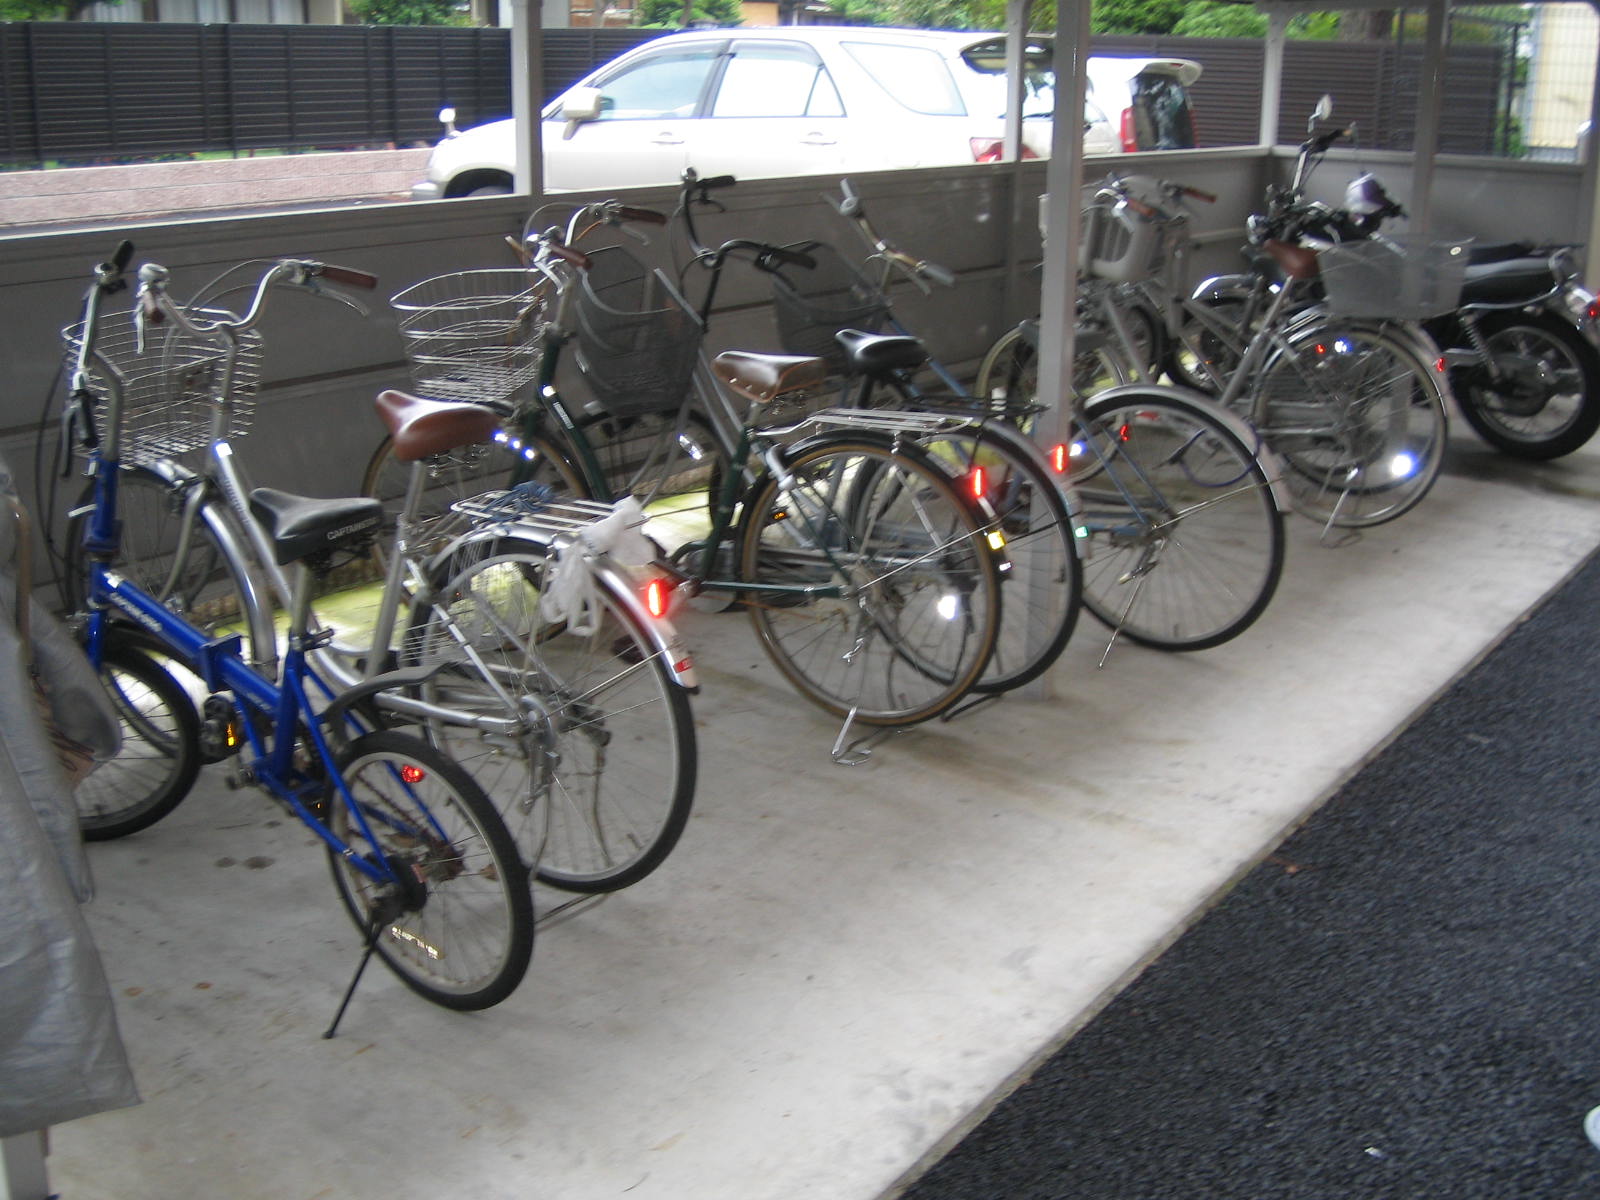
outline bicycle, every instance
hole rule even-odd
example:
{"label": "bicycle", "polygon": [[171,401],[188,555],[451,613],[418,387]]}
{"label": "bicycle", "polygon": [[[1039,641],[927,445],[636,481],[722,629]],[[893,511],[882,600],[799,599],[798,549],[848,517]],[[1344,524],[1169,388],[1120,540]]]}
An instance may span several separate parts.
{"label": "bicycle", "polygon": [[[1214,303],[1188,296],[1184,280],[1189,249],[1187,200],[1215,200],[1209,193],[1169,181],[1133,178],[1105,180],[1088,209],[1084,289],[1090,303],[1114,325],[1122,289],[1131,287],[1164,316],[1168,338],[1167,369],[1181,384],[1199,387],[1248,420],[1285,463],[1284,478],[1297,511],[1323,524],[1323,531],[1371,527],[1397,518],[1421,503],[1440,471],[1446,439],[1447,387],[1435,366],[1439,350],[1414,323],[1367,319],[1363,305],[1307,305],[1307,289],[1319,273],[1317,252],[1293,245],[1295,234],[1279,219],[1254,222],[1252,238],[1287,281],[1275,290],[1261,269],[1246,296],[1228,295]],[[1138,348],[1121,342],[1130,362]]]}
{"label": "bicycle", "polygon": [[[647,334],[654,296],[694,316],[666,276],[646,269],[618,246],[587,254],[570,246],[589,221],[666,220],[606,201],[579,206],[568,221],[530,236],[530,267],[549,294],[543,370],[530,391],[539,404],[504,435],[509,446],[545,445],[531,463],[512,457],[497,477],[510,483],[537,472],[548,457],[581,482],[580,494],[610,501],[616,483],[589,436],[597,422],[570,408],[553,379],[560,346],[586,329],[597,350],[588,361],[627,369],[614,391],[654,414],[667,431],[661,460],[668,480],[693,474],[694,516],[710,527],[683,540],[657,564],[673,572],[679,593],[742,603],[769,658],[804,697],[843,721],[834,757],[854,726],[903,727],[945,715],[965,696],[990,659],[999,615],[997,554],[1005,536],[961,497],[945,473],[915,446],[842,414],[814,414],[786,428],[762,428],[755,414],[774,400],[815,386],[822,366],[813,359],[728,352],[703,365],[695,341],[689,369],[716,373],[712,395],[739,397],[749,407],[741,418],[727,401],[719,417],[732,428],[705,428],[710,445],[687,445],[682,430],[695,393],[680,378],[641,389],[629,355],[605,354],[606,339],[618,329]],[[587,285],[587,271],[602,261],[605,281],[625,281],[602,297]],[[713,270],[741,246],[723,246]],[[646,367],[656,350],[640,353]]]}
{"label": "bicycle", "polygon": [[[1007,359],[992,349],[971,392],[893,317],[888,297],[892,272],[922,287],[950,282],[950,272],[900,250],[872,226],[860,197],[845,180],[834,207],[859,233],[883,271],[868,288],[890,333],[828,332],[838,345],[853,403],[863,407],[923,408],[953,404],[965,411],[990,414],[984,427],[1010,444],[1009,468],[1018,499],[1062,494],[1082,567],[1081,601],[1111,632],[1106,654],[1120,636],[1162,650],[1195,650],[1213,647],[1241,634],[1265,611],[1281,576],[1284,551],[1282,506],[1274,486],[1278,468],[1243,422],[1199,397],[1147,384],[1126,385],[1078,400],[1069,441],[1043,450],[1028,434],[1037,417],[1037,322],[1025,322],[1000,342],[1012,351]],[[833,315],[827,309],[791,303],[792,316],[782,336],[804,340],[822,335]],[[930,369],[950,395],[931,395],[919,376]],[[1081,354],[1096,355],[1100,342],[1087,330]],[[1041,467],[1050,480],[1064,481],[1065,492],[1040,480]],[[1047,532],[1053,521],[1047,517],[1037,528]]]}
{"label": "bicycle", "polygon": [[[142,680],[159,704],[188,714],[177,719],[176,737],[142,721],[150,697],[116,686],[124,716],[170,764],[169,779],[183,781],[203,747],[236,760],[233,779],[265,788],[324,842],[341,902],[364,936],[361,960],[326,1036],[333,1036],[367,964],[374,953],[413,991],[442,1006],[462,1010],[486,1009],[509,996],[526,972],[534,943],[533,907],[525,869],[498,814],[469,775],[421,739],[377,725],[366,702],[383,684],[339,692],[318,674],[308,657],[320,638],[310,630],[313,578],[327,572],[337,551],[361,552],[382,515],[368,498],[316,500],[260,488],[248,499],[278,563],[294,567],[294,591],[280,671],[269,677],[244,660],[239,636],[215,638],[114,569],[119,547],[119,463],[166,456],[193,419],[192,408],[234,363],[224,344],[260,319],[261,295],[242,319],[220,312],[181,313],[156,354],[143,341],[168,308],[136,303],[131,341],[103,334],[102,300],[122,289],[132,247],[124,241],[109,260],[96,266],[79,322],[65,332],[71,374],[70,413],[93,474],[93,506],[86,523],[82,632],[87,654],[113,681]],[[154,822],[175,800],[162,788],[152,808],[137,812],[149,794],[125,795],[127,808],[96,831],[106,837]],[[194,704],[151,653],[186,666],[206,690],[201,734],[194,738]],[[300,263],[299,282],[370,286],[370,275],[321,264]],[[97,772],[115,778],[120,759]]]}
{"label": "bicycle", "polygon": [[[536,880],[575,893],[600,893],[632,885],[660,865],[681,836],[692,806],[698,756],[688,698],[695,686],[691,659],[663,614],[650,613],[631,574],[594,542],[594,530],[612,515],[604,505],[529,503],[526,494],[424,519],[428,458],[473,445],[496,423],[481,405],[422,400],[391,389],[375,404],[411,477],[388,535],[384,583],[373,624],[362,640],[322,638],[313,651],[324,675],[342,687],[366,687],[386,676],[398,685],[374,693],[372,702],[387,722],[413,723],[473,776],[498,806]],[[198,471],[159,457],[124,469],[123,490],[143,498],[136,536],[124,545],[116,565],[175,611],[243,614],[254,665],[270,675],[276,670],[272,597],[287,607],[293,594],[246,499],[248,489],[231,443],[249,424],[241,412],[245,364],[236,358],[192,416],[207,423],[188,438],[203,457]],[[438,317],[428,345],[448,348],[448,365],[434,363],[441,376],[467,374],[488,393],[509,387],[530,368],[498,346],[497,328],[516,306],[512,297],[498,311],[451,302]],[[548,614],[544,594],[568,555],[593,598],[585,627]],[[186,311],[170,300],[164,276],[151,274],[142,287],[146,305],[175,323]],[[253,284],[257,304],[272,284],[312,267],[284,259]],[[229,348],[253,333],[236,327]],[[232,603],[205,599],[220,590]]]}

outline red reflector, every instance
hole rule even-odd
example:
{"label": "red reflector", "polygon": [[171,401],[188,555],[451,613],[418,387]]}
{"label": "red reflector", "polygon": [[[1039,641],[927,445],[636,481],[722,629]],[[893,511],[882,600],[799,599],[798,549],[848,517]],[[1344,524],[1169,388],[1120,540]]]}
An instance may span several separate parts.
{"label": "red reflector", "polygon": [[668,609],[670,598],[670,590],[665,581],[659,578],[652,578],[645,586],[645,599],[647,610],[652,617],[659,618],[664,617]]}
{"label": "red reflector", "polygon": [[1119,427],[1118,434],[1118,440],[1124,442],[1130,441],[1131,435],[1131,425],[1124,423]]}
{"label": "red reflector", "polygon": [[983,499],[986,493],[986,475],[984,469],[980,466],[974,466],[969,473],[969,486],[972,497],[979,500]]}
{"label": "red reflector", "polygon": [[1065,444],[1057,444],[1050,450],[1050,459],[1053,470],[1057,473],[1063,473],[1067,470],[1069,453],[1068,448]]}
{"label": "red reflector", "polygon": [[1446,359],[1442,356],[1436,359],[1434,366],[1437,373],[1444,374],[1447,369]]}
{"label": "red reflector", "polygon": [[1595,320],[1600,319],[1600,297],[1589,303],[1585,309],[1585,317],[1590,320]]}
{"label": "red reflector", "polygon": [[426,778],[426,772],[421,768],[412,764],[408,764],[401,767],[400,774],[403,781],[408,784],[417,784]]}

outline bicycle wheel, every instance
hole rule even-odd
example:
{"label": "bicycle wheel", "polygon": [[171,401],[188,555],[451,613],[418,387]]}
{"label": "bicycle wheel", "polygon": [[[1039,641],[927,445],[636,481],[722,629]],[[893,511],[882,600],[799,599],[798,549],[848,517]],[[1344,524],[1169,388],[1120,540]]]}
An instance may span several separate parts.
{"label": "bicycle wheel", "polygon": [[662,413],[646,413],[628,417],[599,416],[585,419],[580,427],[613,498],[635,497],[653,513],[704,509],[720,478],[726,457],[705,416],[692,410]]}
{"label": "bicycle wheel", "polygon": [[[244,541],[219,503],[202,501],[186,524],[185,511],[191,487],[207,487],[201,482],[177,486],[146,466],[119,468],[117,507],[122,526],[119,547],[112,566],[130,582],[209,633],[218,634],[236,629],[249,640],[247,586],[220,547],[231,538],[237,545]],[[66,561],[63,576],[67,606],[80,606],[87,591],[88,562],[83,544],[93,487],[86,491],[67,527]]]}
{"label": "bicycle wheel", "polygon": [[1428,493],[1441,468],[1446,441],[1447,412],[1439,373],[1409,345],[1380,326],[1329,316],[1300,326],[1267,360],[1248,391],[1255,426],[1285,464],[1284,477],[1296,511],[1322,524],[1345,528],[1367,527],[1393,520],[1411,510]]}
{"label": "bicycle wheel", "polygon": [[1587,442],[1600,426],[1600,362],[1593,347],[1568,323],[1543,313],[1522,312],[1489,314],[1479,318],[1479,331],[1501,377],[1496,381],[1482,365],[1452,368],[1449,376],[1464,418],[1480,437],[1504,453],[1530,460],[1546,460],[1572,453]]}
{"label": "bicycle wheel", "polygon": [[[585,498],[590,495],[579,472],[562,449],[546,437],[531,432],[520,435],[524,446],[520,452],[498,442],[469,445],[426,459],[424,493],[417,517],[425,525],[449,514],[453,502],[530,480],[553,488],[562,494]],[[413,464],[394,458],[391,438],[386,435],[369,459],[362,481],[362,495],[382,500],[387,520],[385,527],[374,542],[374,555],[381,566],[386,560],[387,547],[393,542],[394,526],[408,487]]]}
{"label": "bicycle wheel", "polygon": [[155,659],[113,637],[105,645],[99,673],[120,723],[122,742],[118,755],[95,768],[74,790],[83,838],[92,841],[115,839],[147,828],[172,811],[185,797],[195,781],[201,764],[198,716],[193,701],[177,681]]}
{"label": "bicycle wheel", "polygon": [[357,811],[401,880],[400,886],[377,884],[337,851],[328,852],[337,890],[358,928],[380,925],[374,951],[407,986],[437,1004],[456,1010],[478,1010],[500,1003],[517,987],[529,964],[534,938],[533,908],[527,876],[502,821],[469,775],[425,742],[391,729],[357,737],[338,757],[337,766],[355,807],[332,794],[328,806],[328,827],[359,855],[370,850],[354,816]]}
{"label": "bicycle wheel", "polygon": [[1074,629],[1082,597],[1082,573],[1067,503],[1054,477],[1022,435],[983,426],[934,434],[921,444],[936,460],[950,468],[968,493],[984,498],[994,511],[1006,539],[1005,552],[1011,566],[1003,577],[1002,614],[995,650],[974,691],[986,693],[1003,692],[1033,681],[1058,659]]}
{"label": "bicycle wheel", "polygon": [[[740,533],[739,580],[760,641],[781,671],[807,698],[832,714],[872,725],[902,726],[940,716],[960,700],[981,677],[993,650],[1001,615],[997,571],[978,519],[942,470],[921,452],[848,433],[816,439],[791,451],[783,478],[766,477],[745,497]],[[832,587],[839,595],[806,594],[804,587]]]}
{"label": "bicycle wheel", "polygon": [[[973,393],[983,401],[1015,407],[1034,403],[1038,395],[1038,357],[1036,335],[1026,331],[1030,323],[1026,322],[1004,333],[989,350],[981,362]],[[1074,386],[1080,396],[1092,395],[1126,382],[1130,375],[1117,354],[1106,349],[1078,353],[1074,375]]]}
{"label": "bicycle wheel", "polygon": [[[1239,365],[1252,331],[1245,327],[1250,306],[1243,297],[1218,296],[1190,301],[1184,311],[1180,330],[1167,344],[1161,367],[1173,383],[1212,395],[1220,394]],[[1201,307],[1214,319],[1216,327],[1191,312]]]}
{"label": "bicycle wheel", "polygon": [[505,715],[508,697],[522,730],[513,738],[443,721],[429,722],[428,736],[468,770],[495,801],[538,881],[575,892],[614,891],[638,882],[660,865],[677,842],[690,815],[697,768],[696,741],[687,693],[677,685],[633,614],[613,594],[601,593],[597,630],[581,635],[542,618],[540,607],[545,551],[529,543],[508,540],[464,549],[442,572],[432,603],[418,608],[405,646],[411,663],[444,665],[423,690],[424,697],[451,709]]}
{"label": "bicycle wheel", "polygon": [[1207,649],[1239,635],[1265,611],[1281,576],[1284,551],[1283,519],[1261,460],[1221,416],[1200,400],[1169,392],[1126,389],[1089,402],[1077,427],[1068,474],[1083,506],[1078,518],[1084,565],[1084,602],[1096,618],[1133,641],[1157,648],[1181,651]]}

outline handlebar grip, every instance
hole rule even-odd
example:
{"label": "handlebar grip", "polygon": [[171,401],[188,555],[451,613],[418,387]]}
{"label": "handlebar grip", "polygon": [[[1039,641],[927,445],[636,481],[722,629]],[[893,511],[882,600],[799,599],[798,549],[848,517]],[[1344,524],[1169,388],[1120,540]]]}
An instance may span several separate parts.
{"label": "handlebar grip", "polygon": [[921,273],[934,282],[946,287],[954,287],[956,280],[956,275],[948,269],[937,264],[923,262],[921,266]]}
{"label": "handlebar grip", "polygon": [[546,248],[549,253],[572,266],[582,270],[587,270],[591,263],[590,257],[586,254],[573,248],[553,243],[547,243]]}
{"label": "handlebar grip", "polygon": [[735,177],[731,175],[721,175],[713,177],[701,178],[695,181],[696,186],[707,190],[724,188],[734,186],[737,182]]}
{"label": "handlebar grip", "polygon": [[1148,219],[1154,220],[1161,215],[1160,210],[1131,196],[1123,196],[1121,201],[1136,213]]}
{"label": "handlebar grip", "polygon": [[118,243],[109,261],[109,265],[119,274],[124,272],[134,253],[134,247],[131,241],[123,240]]}
{"label": "handlebar grip", "polygon": [[776,246],[768,246],[762,250],[761,257],[766,260],[788,265],[792,265],[807,269],[816,269],[817,261],[813,255],[801,250]]}
{"label": "handlebar grip", "polygon": [[324,264],[318,274],[326,280],[352,287],[368,290],[375,289],[378,284],[378,279],[375,275],[354,269]]}
{"label": "handlebar grip", "polygon": [[665,225],[668,220],[667,215],[659,211],[631,206],[621,205],[616,208],[616,215],[621,220],[660,225]]}
{"label": "handlebar grip", "polygon": [[1185,185],[1182,190],[1182,194],[1188,197],[1200,200],[1207,203],[1215,203],[1218,199],[1218,194]]}

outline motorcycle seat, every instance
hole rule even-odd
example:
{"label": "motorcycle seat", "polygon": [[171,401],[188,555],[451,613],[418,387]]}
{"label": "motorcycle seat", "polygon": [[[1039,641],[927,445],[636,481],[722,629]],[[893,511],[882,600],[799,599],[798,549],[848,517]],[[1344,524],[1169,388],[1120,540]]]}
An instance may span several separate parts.
{"label": "motorcycle seat", "polygon": [[1548,256],[1515,258],[1504,261],[1467,265],[1460,303],[1512,304],[1520,300],[1531,301],[1551,291],[1559,282],[1550,267]]}

